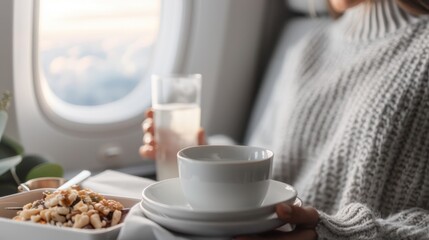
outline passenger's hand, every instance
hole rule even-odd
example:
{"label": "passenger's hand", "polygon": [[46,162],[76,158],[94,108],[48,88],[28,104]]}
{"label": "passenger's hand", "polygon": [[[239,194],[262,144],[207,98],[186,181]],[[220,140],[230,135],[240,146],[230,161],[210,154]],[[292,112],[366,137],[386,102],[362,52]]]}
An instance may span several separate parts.
{"label": "passenger's hand", "polygon": [[[153,118],[154,113],[152,108],[151,108],[146,111],[145,115],[146,117],[142,124],[143,136],[143,145],[140,147],[139,152],[142,158],[154,159],[155,161],[156,155],[156,142],[154,137],[155,135],[155,126]],[[204,129],[200,128],[197,138],[198,138],[198,145],[202,145],[206,144],[205,134]]]}
{"label": "passenger's hand", "polygon": [[153,113],[153,109],[151,108],[146,111],[145,115],[146,119],[142,122],[143,138],[143,145],[140,147],[139,152],[142,158],[156,159],[155,158],[156,154],[154,136],[154,132]]}
{"label": "passenger's hand", "polygon": [[261,239],[270,240],[317,240],[317,234],[315,230],[319,220],[319,215],[317,211],[312,207],[301,207],[285,204],[280,204],[276,206],[276,210],[278,217],[286,223],[295,224],[296,226],[295,230],[288,232],[274,231],[267,233],[258,235],[246,236],[242,236],[233,238],[239,240],[263,240]]}

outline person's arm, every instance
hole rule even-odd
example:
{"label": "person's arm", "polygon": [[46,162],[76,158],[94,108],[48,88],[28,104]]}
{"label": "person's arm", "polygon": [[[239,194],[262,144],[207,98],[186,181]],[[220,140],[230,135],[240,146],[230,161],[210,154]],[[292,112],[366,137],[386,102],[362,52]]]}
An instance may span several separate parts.
{"label": "person's arm", "polygon": [[344,207],[336,214],[331,216],[320,211],[317,215],[315,208],[309,207],[302,207],[283,205],[277,206],[277,213],[280,219],[297,226],[295,231],[289,232],[282,232],[276,231],[261,235],[237,237],[236,240],[316,240],[384,240],[400,240],[404,239],[415,240],[425,240],[429,239],[429,211],[419,208],[413,208],[404,210],[385,219],[378,218],[374,212],[364,205],[359,203],[353,203]]}
{"label": "person's arm", "polygon": [[429,239],[429,211],[421,208],[412,208],[401,211],[384,219],[377,217],[377,214],[366,206],[359,203],[353,203],[344,207],[336,214],[331,216],[319,211],[320,219],[318,226],[317,224],[316,231],[320,240],[326,239],[333,240],[347,239],[352,240],[369,240],[388,239],[392,240],[401,239],[420,240]]}
{"label": "person's arm", "polygon": [[[428,71],[421,70],[428,74],[427,78],[415,79],[411,82],[400,82],[401,89],[406,89],[399,93],[387,95],[379,93],[394,99],[384,99],[385,105],[379,106],[378,112],[384,115],[377,121],[371,121],[365,118],[365,111],[359,116],[354,116],[354,121],[366,121],[365,128],[355,129],[357,134],[353,135],[354,142],[346,142],[346,146],[337,146],[338,151],[346,149],[353,152],[350,159],[343,159],[333,162],[340,162],[348,165],[342,167],[348,169],[347,177],[342,180],[350,182],[350,187],[340,194],[335,203],[342,202],[338,211],[328,213],[318,209],[319,215],[317,219],[307,214],[304,221],[298,220],[299,213],[283,211],[282,206],[277,209],[278,216],[288,223],[299,223],[294,231],[286,233],[276,231],[256,236],[241,236],[236,239],[245,240],[257,239],[272,240],[344,240],[397,240],[401,239],[418,240],[429,240],[429,76]],[[306,206],[307,210],[312,211],[317,209]],[[334,153],[333,158],[341,155]],[[322,187],[324,182],[319,182]]]}
{"label": "person's arm", "polygon": [[[333,216],[319,211],[320,220],[316,229],[320,239],[337,240],[341,239],[360,240],[375,240],[382,239],[397,240],[401,239],[418,240],[429,239],[429,103],[429,74],[408,87],[407,96],[401,96],[403,109],[398,109],[394,116],[401,120],[396,122],[392,116],[389,121],[389,125],[394,126],[396,130],[390,130],[396,134],[381,135],[378,139],[388,139],[399,142],[399,145],[383,144],[376,148],[379,154],[387,155],[382,163],[391,162],[390,167],[386,164],[381,166],[391,172],[385,180],[380,180],[381,177],[373,176],[368,184],[383,187],[384,191],[390,192],[389,197],[383,195],[379,196],[379,205],[375,210],[362,203],[352,202],[344,206]],[[380,216],[379,209],[393,201],[403,201],[404,203],[400,210],[394,210],[387,216]],[[409,199],[413,199],[414,205],[406,205]],[[388,168],[395,168],[395,172]]]}
{"label": "person's arm", "polygon": [[[402,239],[415,240],[429,240],[429,74],[427,78],[417,79],[401,85],[405,90],[395,95],[382,95],[392,97],[392,99],[384,99],[386,104],[381,106],[379,111],[382,115],[378,120],[370,121],[362,114],[363,120],[356,116],[355,121],[366,121],[367,125],[363,125],[353,136],[354,142],[346,142],[346,147],[338,146],[340,150],[346,148],[353,153],[348,155],[350,159],[340,159],[343,164],[347,163],[347,171],[345,181],[347,186],[336,200],[339,204],[338,211],[328,213],[318,210],[317,219],[313,213],[316,209],[308,206],[304,208],[278,206],[277,211],[279,217],[288,223],[297,223],[297,228],[293,232],[287,233],[276,232],[261,236],[248,236],[239,238],[242,240],[246,239],[321,240],[398,240]],[[358,134],[365,134],[371,137],[362,137]],[[334,158],[340,154],[333,153]]]}
{"label": "person's arm", "polygon": [[323,240],[400,240],[404,239],[413,240],[425,240],[429,239],[429,210],[415,207],[403,210],[391,215],[386,218],[380,218],[377,213],[361,203],[350,203],[341,209],[334,215],[329,215],[323,212],[319,211],[312,207],[300,207],[289,205],[279,204],[276,209],[279,218],[287,223],[296,224],[296,229],[291,232],[282,232],[276,231],[261,235],[247,236],[238,237],[234,239],[241,240]]}

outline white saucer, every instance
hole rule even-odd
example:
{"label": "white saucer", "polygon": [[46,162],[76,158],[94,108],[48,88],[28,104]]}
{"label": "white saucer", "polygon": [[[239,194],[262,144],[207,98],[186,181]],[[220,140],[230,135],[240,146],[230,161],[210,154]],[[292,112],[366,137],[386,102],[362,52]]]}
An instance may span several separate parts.
{"label": "white saucer", "polygon": [[[275,213],[269,215],[264,217],[250,220],[226,221],[212,221],[190,220],[179,219],[166,216],[149,207],[142,201],[139,205],[146,217],[166,228],[170,230],[186,234],[202,236],[219,237],[243,235],[265,232],[276,229],[283,231],[292,231],[294,227],[281,221]],[[297,198],[294,204],[300,206],[302,205],[301,200]]]}
{"label": "white saucer", "polygon": [[174,178],[161,181],[153,184],[145,188],[142,193],[142,201],[149,207],[155,211],[160,215],[167,217],[191,220],[208,220],[212,221],[216,220],[221,221],[230,220],[253,219],[270,215],[275,212],[275,205],[282,202],[294,203],[297,193],[293,187],[287,184],[278,181],[270,180],[270,183],[266,198],[264,200],[261,206],[253,209],[232,211],[217,212],[196,210],[192,208],[185,198],[178,178]]}

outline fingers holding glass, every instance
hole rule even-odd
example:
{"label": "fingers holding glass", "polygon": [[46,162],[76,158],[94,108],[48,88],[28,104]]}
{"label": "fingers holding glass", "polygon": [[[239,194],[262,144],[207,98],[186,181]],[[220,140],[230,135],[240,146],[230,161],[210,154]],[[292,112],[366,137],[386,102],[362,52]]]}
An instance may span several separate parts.
{"label": "fingers holding glass", "polygon": [[150,109],[145,112],[146,118],[142,124],[143,137],[142,141],[143,145],[140,147],[139,151],[140,155],[142,158],[155,159],[156,155],[156,151],[155,147],[156,143],[154,137],[154,130],[153,111],[154,110]]}

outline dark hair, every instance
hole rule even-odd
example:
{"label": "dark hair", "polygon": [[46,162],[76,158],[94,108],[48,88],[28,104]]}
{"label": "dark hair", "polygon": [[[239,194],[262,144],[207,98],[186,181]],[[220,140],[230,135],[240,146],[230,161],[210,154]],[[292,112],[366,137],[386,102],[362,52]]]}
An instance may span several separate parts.
{"label": "dark hair", "polygon": [[397,4],[404,10],[413,15],[420,15],[429,14],[429,0],[396,0]]}

